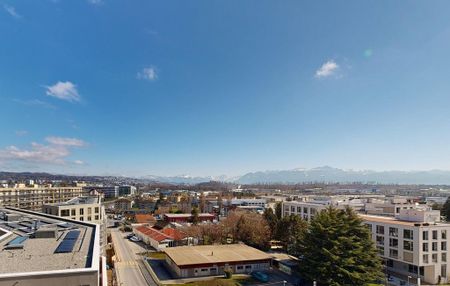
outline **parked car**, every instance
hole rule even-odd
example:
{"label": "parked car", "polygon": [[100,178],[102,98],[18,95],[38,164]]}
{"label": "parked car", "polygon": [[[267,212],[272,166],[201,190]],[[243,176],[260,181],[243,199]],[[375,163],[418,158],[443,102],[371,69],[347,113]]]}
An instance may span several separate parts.
{"label": "parked car", "polygon": [[134,235],[133,233],[129,234],[125,237],[128,239],[132,238]]}
{"label": "parked car", "polygon": [[256,272],[252,272],[251,274],[253,278],[261,282],[265,283],[269,281],[269,277],[268,275],[264,273],[259,271],[254,271]]}
{"label": "parked car", "polygon": [[134,242],[138,242],[142,240],[140,238],[136,236],[133,236],[129,239]]}

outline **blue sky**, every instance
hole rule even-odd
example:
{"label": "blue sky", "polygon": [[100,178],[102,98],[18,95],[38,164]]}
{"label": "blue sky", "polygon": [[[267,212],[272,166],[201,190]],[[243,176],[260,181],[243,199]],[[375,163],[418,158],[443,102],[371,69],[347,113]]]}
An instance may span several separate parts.
{"label": "blue sky", "polygon": [[388,170],[450,169],[450,114],[450,30],[450,1],[255,1],[121,1],[117,0],[65,1],[0,1],[0,128],[0,169],[14,171],[44,171],[75,174],[174,175],[236,175],[251,171],[329,165],[342,168]]}

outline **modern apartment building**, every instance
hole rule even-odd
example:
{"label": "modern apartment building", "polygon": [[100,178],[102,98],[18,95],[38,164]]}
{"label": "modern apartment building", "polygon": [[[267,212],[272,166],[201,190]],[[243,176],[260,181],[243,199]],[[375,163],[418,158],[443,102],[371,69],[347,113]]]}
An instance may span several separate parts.
{"label": "modern apartment building", "polygon": [[37,186],[35,187],[24,187],[4,188],[0,188],[0,206],[7,207],[13,207],[37,211],[41,211],[44,204],[50,204],[64,202],[76,197],[82,196],[87,193],[80,187],[51,187]]}
{"label": "modern apartment building", "polygon": [[126,196],[130,195],[132,196],[136,194],[137,190],[138,189],[134,186],[119,186],[119,196]]}
{"label": "modern apartment building", "polygon": [[83,222],[78,222],[46,214],[13,208],[0,208],[0,286],[20,285],[25,286],[45,285],[50,286],[78,286],[82,285],[107,286],[106,265],[106,259],[100,255],[99,236],[99,225]]}
{"label": "modern apartment building", "polygon": [[65,202],[53,204],[47,204],[43,206],[42,212],[49,214],[58,216],[68,218],[79,221],[86,221],[101,224],[105,221],[105,213],[104,208],[101,203],[101,199],[98,197],[78,197]]}
{"label": "modern apartment building", "polygon": [[440,216],[439,211],[432,211],[428,209],[409,209],[407,210],[400,210],[398,217],[393,217],[366,215],[360,215],[371,231],[372,238],[378,249],[380,256],[385,260],[388,271],[401,274],[405,276],[410,276],[414,279],[420,278],[421,282],[433,284],[449,281],[450,269],[449,263],[450,259],[448,252],[449,246],[450,224],[440,222]]}
{"label": "modern apartment building", "polygon": [[101,193],[104,197],[105,198],[115,198],[119,196],[119,186],[88,186],[82,188],[88,193],[95,193],[93,192]]}

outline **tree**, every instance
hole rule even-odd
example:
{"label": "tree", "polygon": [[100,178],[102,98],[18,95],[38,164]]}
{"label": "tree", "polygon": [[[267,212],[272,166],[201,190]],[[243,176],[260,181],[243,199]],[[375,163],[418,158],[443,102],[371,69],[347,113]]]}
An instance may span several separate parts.
{"label": "tree", "polygon": [[266,208],[264,211],[263,216],[269,226],[271,233],[271,237],[274,237],[275,234],[277,229],[278,219],[271,208]]}
{"label": "tree", "polygon": [[281,202],[277,202],[275,208],[275,214],[278,220],[281,220],[282,216],[282,204]]}
{"label": "tree", "polygon": [[296,215],[289,215],[291,216],[286,216],[279,220],[276,227],[276,233],[275,237],[283,243],[285,250],[290,254],[299,257],[302,252],[301,247],[301,243],[307,230],[308,226],[307,222],[302,219]]}
{"label": "tree", "polygon": [[442,207],[441,214],[445,219],[446,221],[450,221],[450,197],[448,197],[446,201]]}
{"label": "tree", "polygon": [[192,216],[192,223],[195,225],[197,225],[199,221],[199,211],[197,207],[193,207],[191,212]]}
{"label": "tree", "polygon": [[373,282],[382,277],[382,269],[381,260],[377,254],[377,251],[370,237],[370,233],[356,213],[352,209],[338,210],[330,206],[316,215],[312,220],[306,233],[305,233],[301,243],[302,252],[303,256],[300,262],[300,270],[304,277],[310,281],[314,280],[320,285],[329,285],[333,286],[350,285],[361,286]]}
{"label": "tree", "polygon": [[205,212],[206,202],[204,193],[202,192],[200,195],[200,199],[199,197],[200,203],[199,202],[200,207],[200,212],[203,213]]}

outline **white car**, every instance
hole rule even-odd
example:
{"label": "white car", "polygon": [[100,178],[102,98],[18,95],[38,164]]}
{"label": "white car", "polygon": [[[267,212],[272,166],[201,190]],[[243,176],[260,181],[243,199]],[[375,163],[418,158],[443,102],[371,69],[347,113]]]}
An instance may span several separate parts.
{"label": "white car", "polygon": [[133,236],[129,239],[134,242],[138,242],[142,240],[140,238],[136,236]]}

